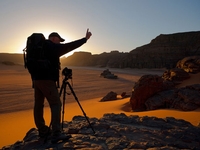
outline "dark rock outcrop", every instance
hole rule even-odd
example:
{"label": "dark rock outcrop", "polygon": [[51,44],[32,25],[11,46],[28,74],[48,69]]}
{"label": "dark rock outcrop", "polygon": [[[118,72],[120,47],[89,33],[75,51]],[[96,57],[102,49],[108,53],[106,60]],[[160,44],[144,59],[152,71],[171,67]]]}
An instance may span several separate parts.
{"label": "dark rock outcrop", "polygon": [[117,93],[116,93],[112,91],[110,92],[99,101],[103,102],[106,101],[117,100]]}
{"label": "dark rock outcrop", "polygon": [[190,73],[196,73],[200,72],[200,56],[193,56],[189,57],[186,57],[181,60],[176,64],[177,68],[169,69],[164,72],[161,80],[159,76],[151,75],[145,75],[140,78],[134,85],[132,95],[130,99],[130,103],[133,110],[133,111],[152,110],[163,108],[173,108],[186,111],[194,110],[200,107],[199,102],[200,93],[199,89],[200,85],[198,84],[184,87],[186,88],[175,89],[175,85],[179,84],[184,80],[190,78],[189,72]]}
{"label": "dark rock outcrop", "polygon": [[188,73],[182,69],[176,68],[172,68],[174,69],[167,70],[163,73],[162,78],[165,80],[173,82],[174,84],[178,84],[182,82],[182,81],[187,79],[191,77],[190,76],[189,73]]}
{"label": "dark rock outcrop", "polygon": [[132,94],[130,99],[130,103],[133,111],[141,111],[146,110],[145,103],[148,98],[161,91],[168,88],[164,83],[163,81],[164,81],[160,76],[156,75],[143,75],[135,84],[133,88]]}
{"label": "dark rock outcrop", "polygon": [[134,85],[132,95],[130,99],[130,103],[133,111],[137,111],[154,110],[164,108],[172,108],[185,111],[189,111],[194,110],[200,107],[200,84],[196,84],[177,89],[172,86],[175,84],[166,84],[166,82],[160,77],[156,75],[144,75]]}
{"label": "dark rock outcrop", "polygon": [[175,150],[188,149],[199,150],[200,144],[200,126],[194,126],[188,122],[183,120],[173,118],[173,117],[160,118],[152,117],[127,116],[124,114],[105,114],[101,119],[93,118],[89,118],[90,121],[96,133],[94,135],[91,129],[83,116],[76,116],[69,122],[64,122],[64,129],[65,133],[71,132],[72,136],[69,140],[64,142],[62,141],[56,144],[51,144],[50,139],[45,143],[41,143],[38,137],[38,131],[34,128],[29,131],[23,140],[24,141],[19,141],[12,145],[6,146],[2,148],[2,150],[13,149],[24,149],[28,150],[37,149],[47,149],[45,150],[55,149],[59,150],[64,149],[71,149],[69,150],[81,149],[85,150],[87,149],[110,150],[117,149],[121,150],[136,149],[144,149]]}
{"label": "dark rock outcrop", "polygon": [[115,75],[108,70],[110,69],[107,69],[103,71],[100,75],[102,77],[110,79],[117,79],[118,77],[119,76]]}
{"label": "dark rock outcrop", "polygon": [[184,70],[189,73],[195,73],[200,72],[200,56],[189,56],[191,57],[186,57],[181,60],[179,60],[176,66],[178,68],[180,68]]}
{"label": "dark rock outcrop", "polygon": [[124,98],[130,97],[130,95],[125,92],[122,92],[121,95],[122,100]]}
{"label": "dark rock outcrop", "polygon": [[160,92],[151,97],[146,100],[145,105],[147,110],[154,110],[164,108],[173,108],[179,110],[185,111],[189,111],[194,110],[200,107],[200,84],[195,84],[193,85],[188,86],[181,88],[172,90],[168,90]]}

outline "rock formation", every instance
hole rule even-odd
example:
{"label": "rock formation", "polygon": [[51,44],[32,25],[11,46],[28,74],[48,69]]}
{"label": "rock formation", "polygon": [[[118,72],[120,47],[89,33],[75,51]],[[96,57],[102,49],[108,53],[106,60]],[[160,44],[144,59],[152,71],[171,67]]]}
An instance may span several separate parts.
{"label": "rock formation", "polygon": [[189,73],[188,73],[182,69],[176,68],[171,69],[167,70],[163,73],[162,78],[166,81],[170,81],[175,85],[180,84],[182,81],[187,79],[191,77],[190,76]]}
{"label": "rock formation", "polygon": [[177,62],[182,59],[189,56],[200,56],[200,30],[195,32],[188,32],[169,34],[161,34],[151,41],[150,43],[134,49],[128,53],[122,53],[118,51],[112,51],[109,53],[104,53],[97,55],[91,55],[91,53],[77,52],[73,55],[65,59],[62,59],[62,64],[68,65],[79,66],[96,66],[100,67],[121,68],[165,68],[169,69],[175,67]]}
{"label": "rock formation", "polygon": [[200,107],[200,84],[196,84],[177,89],[178,88],[174,88],[174,80],[177,81],[183,80],[183,78],[181,75],[180,78],[171,78],[173,79],[170,83],[165,81],[160,77],[156,75],[143,75],[135,84],[133,88],[132,94],[130,100],[130,104],[132,108],[133,111],[137,111],[154,110],[164,108],[173,108],[178,110],[189,111],[194,110]]}
{"label": "rock formation", "polygon": [[68,58],[64,60],[66,61],[62,61],[63,60],[65,59],[63,58],[61,58],[61,60],[62,64],[62,65],[67,66],[91,66],[91,64],[93,64],[92,58],[92,54],[89,52],[73,52],[75,53],[71,56],[67,57]]}
{"label": "rock formation", "polygon": [[126,93],[127,92],[122,92],[120,96],[117,96],[119,95],[115,92],[112,91],[110,92],[101,99],[100,102],[111,101],[115,100],[122,99],[130,97],[131,96]]}
{"label": "rock formation", "polygon": [[108,70],[110,69],[107,69],[103,71],[100,75],[102,77],[110,79],[117,79],[118,77],[119,76],[115,75]]}
{"label": "rock formation", "polygon": [[125,92],[122,92],[121,95],[122,100],[124,98],[130,97],[130,95]]}
{"label": "rock formation", "polygon": [[161,91],[162,91],[167,88],[163,81],[164,81],[160,76],[156,75],[143,75],[135,84],[133,87],[132,96],[131,94],[130,102],[133,111],[141,111],[146,110],[145,103],[148,98]]}
{"label": "rock formation", "polygon": [[162,68],[164,67],[169,68],[173,68],[175,67],[177,62],[182,59],[188,56],[200,55],[200,31],[196,32],[188,32],[182,33],[166,34],[162,34],[158,36],[154,39],[148,44],[137,48],[131,51],[129,57],[128,55],[129,62],[127,65],[129,64],[131,68]]}
{"label": "rock formation", "polygon": [[111,150],[116,149],[120,150],[139,149],[153,150],[151,149],[168,150],[179,150],[183,149],[188,150],[199,150],[200,144],[200,126],[194,126],[188,122],[183,120],[179,120],[172,117],[161,118],[151,117],[127,116],[124,114],[105,114],[101,119],[93,118],[89,118],[90,121],[95,131],[94,135],[92,131],[84,117],[80,116],[76,116],[69,122],[64,122],[64,129],[65,133],[69,133],[73,136],[67,141],[61,141],[56,144],[51,144],[50,139],[45,143],[41,142],[38,137],[38,131],[34,128],[29,131],[22,141],[19,141],[11,145],[6,146],[2,148],[2,150],[13,149],[13,150],[20,149],[28,150],[37,149],[43,149],[50,150],[55,149],[60,150],[67,149],[73,150],[77,149],[84,150],[88,149],[103,150]]}
{"label": "rock formation", "polygon": [[132,95],[130,99],[130,103],[133,111],[156,110],[156,109],[165,108],[172,108],[185,111],[189,111],[194,110],[200,107],[200,84],[196,84],[177,89],[175,85],[179,84],[184,80],[185,80],[191,77],[190,76],[188,72],[192,73],[196,73],[200,72],[200,56],[191,56],[193,57],[188,57],[184,58],[177,63],[178,68],[175,68],[167,70],[163,73],[162,77],[160,77],[156,75],[144,75],[137,81],[133,87]]}
{"label": "rock formation", "polygon": [[99,101],[101,102],[114,100],[117,100],[117,93],[116,93],[112,91],[110,92]]}
{"label": "rock formation", "polygon": [[198,108],[200,108],[200,84],[196,84],[188,86],[181,88],[172,90],[167,90],[160,92],[157,93],[151,97],[148,98],[145,102],[146,110],[154,110],[164,108],[171,108],[183,111],[190,111],[195,110]]}
{"label": "rock formation", "polygon": [[179,60],[176,66],[178,68],[180,68],[189,73],[195,73],[200,72],[200,56],[189,56],[191,57],[186,57],[181,60]]}

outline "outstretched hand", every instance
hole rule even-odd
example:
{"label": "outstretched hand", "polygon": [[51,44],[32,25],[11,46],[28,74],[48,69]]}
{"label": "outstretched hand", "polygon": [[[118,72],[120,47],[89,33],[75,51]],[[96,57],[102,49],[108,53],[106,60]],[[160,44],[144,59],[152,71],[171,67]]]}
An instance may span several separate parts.
{"label": "outstretched hand", "polygon": [[88,28],[86,34],[85,38],[88,40],[92,34],[89,30]]}

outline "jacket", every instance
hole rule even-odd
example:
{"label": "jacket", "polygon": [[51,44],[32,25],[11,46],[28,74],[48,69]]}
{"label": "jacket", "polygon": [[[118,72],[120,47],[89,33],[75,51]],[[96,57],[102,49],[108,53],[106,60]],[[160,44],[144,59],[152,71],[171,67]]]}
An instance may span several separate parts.
{"label": "jacket", "polygon": [[38,70],[35,74],[31,76],[32,78],[32,80],[49,80],[58,81],[59,79],[60,62],[59,57],[63,55],[81,46],[88,41],[87,40],[86,38],[85,38],[83,38],[69,43],[61,44],[56,44],[49,40],[46,40],[44,45],[45,49],[45,54],[46,58],[48,61],[48,67],[45,69]]}

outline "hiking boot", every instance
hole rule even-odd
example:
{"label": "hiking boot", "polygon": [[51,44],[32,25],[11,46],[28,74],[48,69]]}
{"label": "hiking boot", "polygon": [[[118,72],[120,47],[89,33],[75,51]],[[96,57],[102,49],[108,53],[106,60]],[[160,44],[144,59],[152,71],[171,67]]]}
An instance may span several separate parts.
{"label": "hiking boot", "polygon": [[39,137],[41,138],[45,138],[51,135],[51,129],[47,126],[43,126],[42,128],[38,129],[39,133]]}
{"label": "hiking boot", "polygon": [[58,133],[54,133],[51,140],[52,143],[56,143],[62,140],[63,141],[67,140],[72,137],[70,136],[72,135],[62,133],[60,132],[56,132]]}

